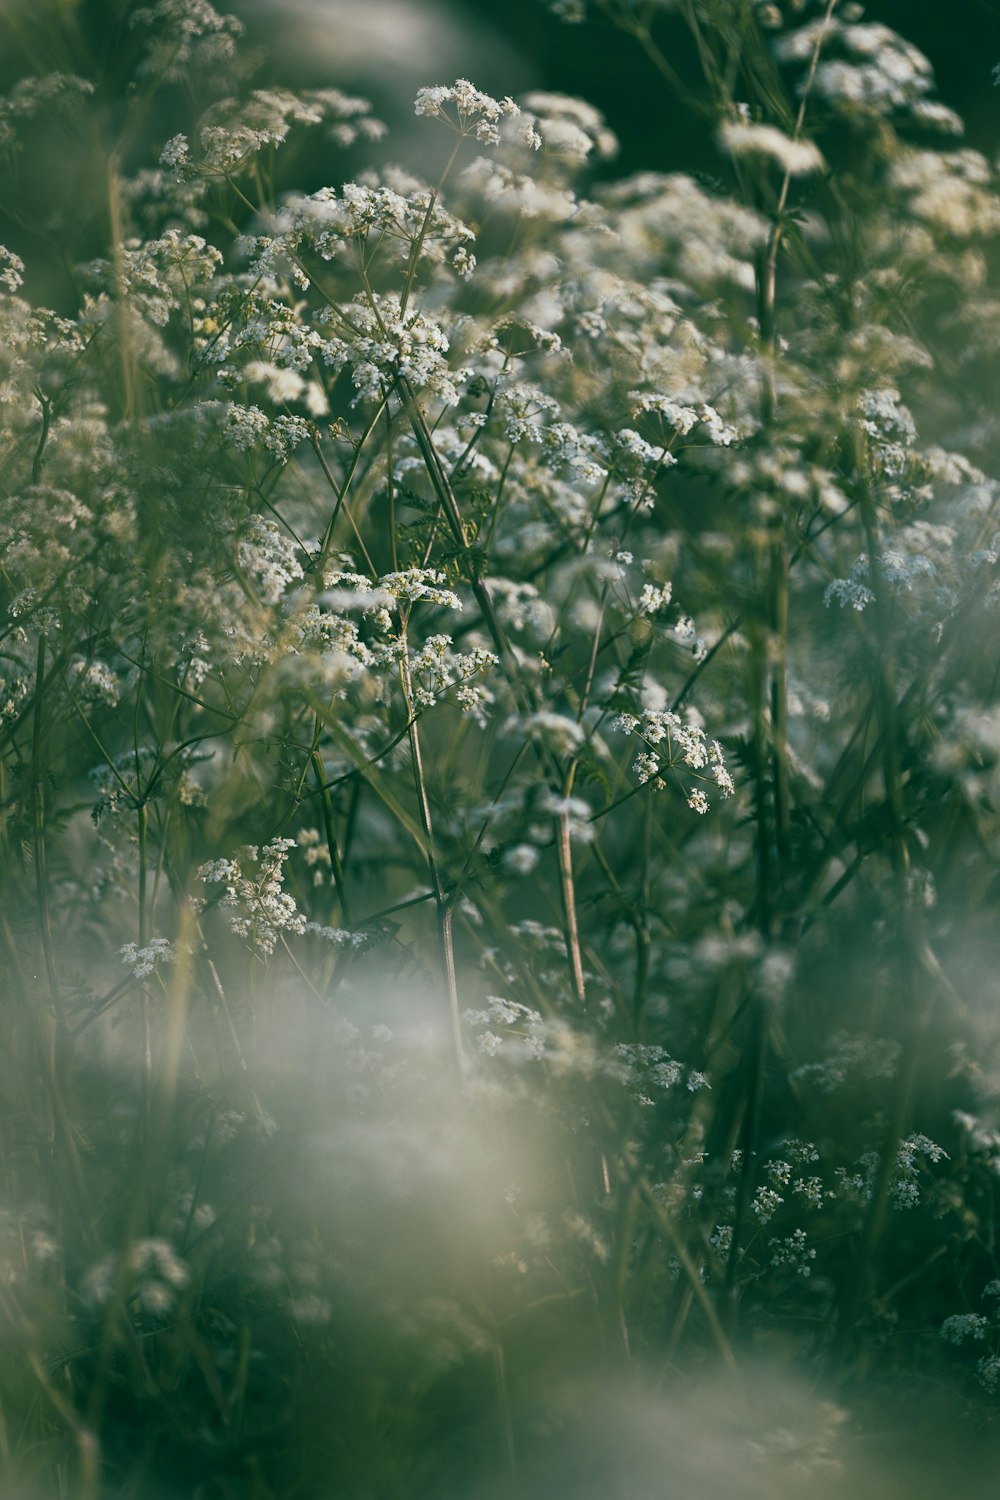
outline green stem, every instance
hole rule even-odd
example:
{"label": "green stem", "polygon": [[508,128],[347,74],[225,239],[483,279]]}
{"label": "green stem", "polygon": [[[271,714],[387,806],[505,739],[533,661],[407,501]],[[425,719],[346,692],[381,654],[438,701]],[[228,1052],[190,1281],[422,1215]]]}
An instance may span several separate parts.
{"label": "green stem", "polygon": [[139,867],[138,871],[139,947],[145,947],[147,935],[147,874],[146,865],[147,857],[148,809],[145,801],[141,801],[137,810],[138,834],[138,857]]}
{"label": "green stem", "polygon": [[43,764],[42,742],[46,644],[44,635],[40,634],[37,648],[31,760],[31,791],[34,874],[40,939],[48,985],[59,1028],[63,1029],[64,1019],[52,939],[47,877],[45,771]]}
{"label": "green stem", "polygon": [[424,835],[428,870],[435,897],[442,968],[448,1000],[453,1043],[457,1062],[461,1069],[465,1062],[454,951],[452,907],[443,885],[436,853],[431,813],[418,726],[413,709],[413,691],[405,635],[406,623],[404,619],[402,630],[403,651],[400,658],[400,676],[409,722],[409,738],[412,767],[421,825]]}
{"label": "green stem", "polygon": [[333,818],[333,806],[330,791],[326,781],[326,775],[321,752],[318,748],[313,751],[312,758],[314,777],[319,795],[327,847],[330,857],[334,883],[341,910],[342,921],[346,927],[351,927],[351,917],[347,894],[345,876],[338,848]]}

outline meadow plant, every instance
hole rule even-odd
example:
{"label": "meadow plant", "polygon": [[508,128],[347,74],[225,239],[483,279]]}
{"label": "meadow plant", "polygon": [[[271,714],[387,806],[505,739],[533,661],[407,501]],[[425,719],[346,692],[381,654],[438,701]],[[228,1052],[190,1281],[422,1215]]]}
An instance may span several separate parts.
{"label": "meadow plant", "polygon": [[[995,916],[1000,835],[1000,545],[995,414],[1000,198],[993,163],[968,146],[920,51],[847,0],[554,0],[566,23],[619,26],[718,149],[717,178],[653,169],[614,176],[614,131],[585,101],[548,92],[495,99],[464,78],[420,87],[411,118],[434,172],[402,168],[369,102],[334,89],[263,87],[240,21],[201,0],[107,7],[101,45],[90,45],[83,4],[11,11],[10,42],[40,64],[0,99],[0,685],[2,1044],[0,1159],[0,1460],[3,1494],[34,1500],[258,1500],[569,1494],[866,1492],[943,1495],[977,1480],[972,1434],[996,1436],[1000,1393],[1000,1283],[995,1216],[1000,1137]],[[901,1392],[947,1417],[910,1468],[883,1467],[871,1435],[893,1424]],[[677,77],[668,41],[687,30],[701,75]]]}

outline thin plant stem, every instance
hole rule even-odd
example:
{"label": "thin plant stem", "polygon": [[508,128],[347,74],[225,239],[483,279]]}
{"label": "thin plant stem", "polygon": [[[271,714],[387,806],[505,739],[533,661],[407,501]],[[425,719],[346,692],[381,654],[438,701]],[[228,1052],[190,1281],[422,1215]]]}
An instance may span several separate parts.
{"label": "thin plant stem", "polygon": [[333,806],[320,749],[315,749],[311,758],[322,814],[326,844],[331,862],[331,868],[343,922],[347,927],[351,927],[351,917],[345,877],[337,842],[333,816]]}
{"label": "thin plant stem", "polygon": [[465,1061],[454,950],[452,911],[451,902],[442,881],[436,853],[430,804],[427,788],[419,730],[413,709],[413,688],[406,642],[406,623],[404,618],[400,635],[402,649],[399,660],[400,675],[409,721],[409,739],[411,760],[421,825],[424,833],[427,863],[435,898],[442,968],[448,1002],[453,1045],[457,1062],[461,1070]]}
{"label": "thin plant stem", "polygon": [[37,644],[30,774],[31,786],[33,842],[32,847],[39,932],[50,996],[59,1030],[63,1030],[65,1025],[60,987],[55,960],[50,917],[46,849],[46,774],[43,762],[43,731],[44,691],[46,684],[46,637],[40,632]]}

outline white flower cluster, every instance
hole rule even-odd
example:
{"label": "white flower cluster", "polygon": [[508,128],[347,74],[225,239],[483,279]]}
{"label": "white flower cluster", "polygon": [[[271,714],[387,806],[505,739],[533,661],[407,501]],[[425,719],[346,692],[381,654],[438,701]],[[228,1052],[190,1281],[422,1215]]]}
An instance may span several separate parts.
{"label": "white flower cluster", "polygon": [[202,864],[198,873],[201,880],[208,884],[223,883],[226,889],[218,904],[232,912],[229,918],[231,930],[239,936],[249,938],[253,950],[263,959],[271,957],[281,932],[304,933],[307,919],[298,911],[294,898],[283,889],[284,868],[289,853],[295,846],[294,839],[276,838],[262,848],[247,845],[235,859],[223,859]]}
{"label": "white flower cluster", "polygon": [[20,147],[16,124],[41,116],[47,118],[60,113],[67,113],[77,108],[95,91],[93,82],[76,76],[56,72],[40,77],[28,77],[18,81],[6,96],[0,96],[0,149],[10,152]]}
{"label": "white flower cluster", "polygon": [[[321,418],[329,413],[329,404],[326,394],[317,380],[307,381],[297,369],[264,360],[253,360],[243,367],[242,375],[248,383],[262,383],[266,387],[268,399],[273,403],[279,405],[302,400],[312,418]],[[266,443],[268,429],[264,429]]]}
{"label": "white flower cluster", "polygon": [[[124,1259],[124,1268],[127,1278],[127,1295],[148,1316],[165,1317],[175,1308],[177,1294],[190,1283],[190,1270],[167,1239],[156,1237],[134,1241]],[[91,1267],[82,1278],[81,1289],[84,1300],[95,1306],[103,1306],[108,1302],[121,1278],[121,1258],[108,1255]]]}
{"label": "white flower cluster", "polygon": [[[733,796],[735,788],[731,775],[726,767],[722,748],[717,740],[708,741],[702,728],[691,721],[686,722],[672,710],[646,708],[638,715],[623,712],[614,720],[614,727],[629,735],[637,735],[650,749],[637,757],[633,768],[641,783],[660,778],[661,770],[683,765],[696,772],[708,770],[723,798]],[[705,792],[695,788],[688,795],[688,805],[699,814],[707,813],[709,805]]]}
{"label": "white flower cluster", "polygon": [[825,1093],[832,1093],[849,1085],[865,1088],[894,1077],[897,1069],[900,1050],[898,1042],[890,1039],[841,1034],[834,1037],[833,1051],[821,1061],[801,1065],[791,1076],[798,1083],[810,1083]]}
{"label": "white flower cluster", "polygon": [[94,660],[86,664],[78,663],[74,684],[74,689],[82,700],[100,704],[106,707],[114,707],[121,699],[122,685],[116,673],[102,660]]}
{"label": "white flower cluster", "polygon": [[415,113],[419,116],[427,116],[439,119],[450,125],[462,136],[471,136],[483,144],[499,145],[501,139],[499,127],[501,120],[519,115],[520,110],[511,98],[495,99],[474,87],[468,80],[458,79],[452,86],[426,86],[418,91],[415,102]]}
{"label": "white flower cluster", "polygon": [[[246,100],[227,98],[213,105],[200,121],[199,134],[202,156],[200,166],[207,172],[233,176],[249,163],[256,154],[266,148],[276,148],[285,141],[293,125],[315,126],[333,119],[330,136],[338,145],[349,146],[359,137],[376,141],[385,134],[385,126],[370,115],[371,104],[366,99],[349,96],[333,88],[296,93],[285,89],[254,90]],[[183,137],[174,137],[159,159],[176,170],[187,162],[187,144]]]}
{"label": "white flower cluster", "polygon": [[426,390],[448,405],[457,403],[460,394],[457,375],[450,370],[446,357],[449,349],[449,339],[443,327],[421,311],[411,306],[404,312],[399,294],[375,294],[370,298],[358,299],[343,309],[342,320],[352,329],[348,338],[332,340],[323,357],[335,368],[350,368],[357,399],[378,400],[403,376],[418,390]]}
{"label": "white flower cluster", "polygon": [[159,164],[174,174],[181,174],[190,160],[190,145],[187,137],[182,133],[178,133],[167,141],[161,151],[159,159]]}
{"label": "white flower cluster", "polygon": [[1000,233],[1000,206],[996,198],[994,172],[988,160],[979,152],[969,149],[949,153],[909,149],[901,152],[890,169],[891,185],[900,190],[911,212],[922,221],[956,238],[991,237]]}
{"label": "white flower cluster", "polygon": [[653,509],[656,497],[653,481],[662,470],[676,465],[679,460],[665,447],[651,444],[632,428],[622,428],[612,435],[612,456],[615,473],[626,481],[628,491],[636,505],[646,509]]}
{"label": "white flower cluster", "polygon": [[156,327],[165,327],[174,311],[187,308],[194,288],[210,283],[223,260],[221,253],[198,234],[185,234],[175,229],[168,229],[160,238],[151,241],[127,240],[114,261],[98,260],[81,269],[109,293],[124,292],[133,308]]}
{"label": "white flower cluster", "polygon": [[601,436],[583,431],[574,424],[562,421],[548,424],[543,431],[543,447],[547,458],[553,466],[567,469],[578,482],[595,485],[604,483],[608,473],[606,444]]}
{"label": "white flower cluster", "polygon": [[[894,548],[881,553],[879,573],[890,591],[896,593],[912,593],[914,583],[921,579],[936,577],[936,568],[924,554],[906,555]],[[824,592],[824,604],[828,606],[835,600],[842,608],[848,606],[861,613],[876,597],[872,584],[870,560],[866,554],[861,554],[847,578],[833,579]]]}
{"label": "white flower cluster", "polygon": [[448,264],[466,280],[476,265],[470,248],[475,242],[475,231],[442,206],[424,183],[397,167],[389,167],[377,179],[372,173],[339,188],[324,187],[313,194],[291,198],[277,215],[274,226],[281,243],[293,252],[307,249],[327,261],[350,254],[363,257],[369,271],[375,258],[388,249],[406,266],[418,242],[424,264]]}
{"label": "white flower cluster", "polygon": [[725,1259],[730,1255],[732,1249],[734,1228],[729,1224],[717,1224],[710,1235],[709,1242],[719,1257]]}
{"label": "white flower cluster", "polygon": [[453,590],[444,586],[444,574],[437,569],[413,567],[381,576],[375,585],[376,590],[399,602],[411,603],[420,602],[433,604],[455,610],[462,610],[462,602]]}
{"label": "white flower cluster", "polygon": [[0,677],[0,725],[17,718],[31,692],[30,682],[27,676],[15,675]]}
{"label": "white flower cluster", "polygon": [[312,921],[306,923],[303,929],[304,933],[313,935],[337,948],[344,948],[355,951],[361,950],[368,945],[369,939],[365,933],[341,928],[335,928]]}
{"label": "white flower cluster", "polygon": [[265,603],[274,604],[281,599],[289,587],[303,578],[303,569],[298,559],[298,549],[294,542],[280,529],[275,521],[253,515],[238,543],[237,556],[240,569],[257,583],[261,598]]}
{"label": "white flower cluster", "polygon": [[554,618],[551,606],[541,595],[535,584],[501,576],[489,575],[486,582],[491,594],[500,623],[508,630],[519,631],[529,631],[540,639],[546,638],[553,628]]}
{"label": "white flower cluster", "polygon": [[[820,1155],[812,1141],[789,1139],[781,1143],[781,1158],[765,1163],[765,1174],[774,1192],[781,1188],[790,1188],[806,1209],[822,1209],[824,1204],[838,1195],[831,1190],[825,1190],[822,1180],[812,1173],[806,1176],[804,1171],[820,1160]],[[739,1170],[739,1163],[734,1162],[732,1170]]]}
{"label": "white flower cluster", "polygon": [[[930,62],[917,48],[882,23],[847,23],[834,16],[821,18],[777,40],[774,50],[781,60],[810,61],[819,43],[824,51],[811,84],[816,94],[838,112],[880,118],[902,111],[927,125],[953,133],[961,133],[961,124],[953,112],[926,99],[933,88],[933,74]],[[831,46],[843,56],[826,56]]]}
{"label": "white flower cluster", "polygon": [[521,313],[504,313],[493,323],[488,341],[488,347],[503,352],[507,360],[539,352],[565,355],[560,334]]}
{"label": "white flower cluster", "polygon": [[666,259],[673,263],[680,278],[690,287],[718,290],[720,285],[732,284],[751,290],[755,283],[754,259],[767,240],[767,223],[760,214],[732,200],[713,195],[687,174],[643,172],[602,189],[601,200],[614,216],[617,246],[628,254],[638,272],[646,270],[650,280],[660,274],[659,269]]}
{"label": "white flower cluster", "polygon": [[476,1046],[486,1056],[506,1055],[515,1060],[525,1058],[540,1060],[545,1054],[546,1025],[539,1012],[518,1002],[489,994],[485,1010],[465,1010],[464,1021],[477,1031]]}
{"label": "white flower cluster", "polygon": [[769,1240],[769,1247],[773,1252],[770,1263],[773,1268],[783,1267],[791,1270],[805,1278],[811,1275],[812,1263],[816,1258],[816,1249],[808,1245],[807,1234],[799,1227],[789,1237]]}
{"label": "white flower cluster", "polygon": [[891,387],[865,390],[858,399],[861,429],[871,438],[882,465],[887,472],[894,474],[901,472],[906,453],[912,448],[916,438],[916,427],[910,412],[900,399],[900,391]]}
{"label": "white flower cluster", "polygon": [[594,153],[604,159],[614,156],[618,148],[617,138],[607,127],[599,111],[583,100],[558,93],[536,91],[526,95],[523,101],[525,109],[531,112],[531,122],[522,140],[536,150],[543,144],[547,152],[567,159],[573,163],[583,162]]}
{"label": "white flower cluster", "polygon": [[782,1195],[772,1188],[761,1186],[757,1190],[752,1201],[752,1208],[758,1220],[762,1225],[768,1222],[784,1202]]}
{"label": "white flower cluster", "polygon": [[[903,1140],[898,1148],[890,1190],[891,1199],[896,1209],[911,1209],[921,1201],[920,1188],[920,1173],[921,1157],[934,1165],[948,1158],[947,1152],[923,1134],[915,1133]],[[857,1164],[861,1171],[851,1175],[842,1168],[836,1170],[844,1189],[867,1201],[871,1199],[880,1168],[879,1152],[867,1151],[859,1158]]]}
{"label": "white flower cluster", "polygon": [[137,74],[166,82],[184,79],[193,68],[217,68],[233,59],[236,42],[243,33],[242,23],[233,15],[222,15],[206,0],[159,0],[155,5],[134,10],[129,17],[129,26],[147,30],[145,53],[138,66]]}
{"label": "white flower cluster", "polygon": [[666,1093],[683,1080],[689,1093],[710,1087],[704,1074],[694,1069],[688,1069],[671,1057],[661,1045],[622,1043],[615,1046],[614,1054],[622,1066],[622,1080],[635,1100],[644,1108],[654,1107],[656,1096]]}
{"label": "white flower cluster", "polygon": [[136,978],[145,978],[156,972],[160,964],[171,963],[175,960],[175,949],[169,940],[162,938],[153,938],[147,945],[140,947],[133,943],[124,944],[119,951],[122,962],[129,967]]}
{"label": "white flower cluster", "polygon": [[[495,209],[501,209],[526,219],[559,224],[573,220],[581,210],[574,192],[560,183],[540,178],[532,173],[519,173],[503,162],[480,155],[461,174],[462,186]],[[530,123],[520,128],[532,131],[532,138],[524,143],[541,145],[541,138]]]}
{"label": "white flower cluster", "polygon": [[739,442],[741,435],[738,428],[724,419],[713,405],[703,402],[696,407],[685,405],[671,397],[662,394],[633,391],[628,394],[633,406],[634,415],[647,414],[658,415],[678,436],[686,436],[697,424],[702,427],[704,437],[714,446],[729,447]]}
{"label": "white flower cluster", "polygon": [[589,844],[593,842],[596,832],[592,819],[592,808],[583,798],[576,796],[561,796],[551,791],[546,791],[539,799],[538,806],[540,811],[564,823],[571,839],[575,843]]}
{"label": "white flower cluster", "polygon": [[281,414],[270,417],[257,406],[247,406],[234,402],[226,404],[223,428],[224,435],[238,451],[250,452],[260,444],[279,461],[285,462],[300,444],[308,439],[310,428],[306,418]]}
{"label": "white flower cluster", "polygon": [[22,284],[25,267],[23,261],[16,255],[0,244],[0,286],[7,288],[8,292],[12,293],[16,292]]}
{"label": "white flower cluster", "polygon": [[983,1315],[970,1313],[948,1316],[943,1322],[940,1329],[940,1336],[948,1343],[959,1345],[968,1340],[983,1340],[990,1326],[989,1319]]}
{"label": "white flower cluster", "polygon": [[1000,1176],[1000,1130],[980,1118],[965,1111],[955,1110],[952,1117],[964,1134],[969,1148],[986,1159],[990,1170],[995,1176]]}
{"label": "white flower cluster", "polygon": [[410,670],[414,680],[414,702],[420,708],[433,707],[450,688],[457,686],[456,700],[464,712],[481,713],[489,699],[488,690],[476,680],[490,668],[499,665],[499,659],[493,652],[479,648],[464,653],[453,651],[451,635],[438,634],[428,637],[410,658]]}
{"label": "white flower cluster", "polygon": [[723,149],[734,157],[762,157],[773,162],[789,176],[801,176],[822,170],[825,164],[822,154],[811,140],[791,138],[776,127],[742,121],[728,121],[720,128],[719,137]]}
{"label": "white flower cluster", "polygon": [[661,585],[646,583],[642,589],[637,606],[639,614],[654,614],[670,605],[672,598],[672,583],[669,581]]}
{"label": "white flower cluster", "polygon": [[504,433],[509,442],[514,443],[525,441],[542,444],[545,434],[545,418],[560,413],[560,404],[553,396],[531,383],[519,380],[502,383],[498,393],[497,404],[505,416]]}
{"label": "white flower cluster", "polygon": [[920,1201],[918,1165],[921,1158],[935,1165],[948,1158],[948,1154],[937,1144],[921,1133],[913,1133],[900,1144],[897,1155],[896,1168],[891,1188],[893,1202],[900,1208],[908,1208]]}
{"label": "white flower cluster", "polygon": [[533,740],[547,744],[557,755],[570,755],[584,743],[585,733],[583,726],[574,718],[550,709],[538,709],[526,716],[510,719],[506,727],[509,731],[525,734]]}

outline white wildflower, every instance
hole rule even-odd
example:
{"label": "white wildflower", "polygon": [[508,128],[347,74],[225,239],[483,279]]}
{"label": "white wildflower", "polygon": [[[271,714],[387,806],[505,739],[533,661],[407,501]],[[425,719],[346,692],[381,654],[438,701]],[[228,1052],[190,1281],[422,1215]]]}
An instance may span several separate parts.
{"label": "white wildflower", "polygon": [[807,1244],[807,1237],[803,1229],[796,1229],[791,1236],[781,1239],[771,1239],[768,1243],[773,1252],[770,1263],[772,1267],[785,1267],[806,1278],[811,1275],[812,1267],[811,1263],[816,1257],[816,1250]]}
{"label": "white wildflower", "polygon": [[260,957],[269,958],[273,952],[280,933],[284,931],[300,934],[306,931],[306,919],[298,910],[293,897],[283,889],[284,868],[289,852],[296,846],[293,839],[276,838],[261,850],[255,846],[246,846],[236,859],[224,859],[202,865],[198,876],[204,883],[223,883],[226,889],[218,904],[230,911],[229,923],[233,932],[248,939]]}
{"label": "white wildflower", "polygon": [[130,967],[135,978],[145,978],[154,973],[160,964],[175,962],[175,951],[170,941],[163,938],[153,938],[147,945],[140,947],[133,943],[127,943],[118,950],[123,963]]}
{"label": "white wildflower", "polygon": [[814,143],[808,140],[793,139],[774,126],[741,122],[725,122],[720,130],[720,140],[724,149],[734,157],[751,156],[765,156],[790,176],[799,176],[822,170],[825,164],[821,153]]}
{"label": "white wildflower", "polygon": [[510,97],[497,100],[477,89],[468,80],[458,79],[453,86],[434,86],[421,88],[416,95],[415,112],[418,116],[428,116],[442,120],[464,136],[472,136],[483,144],[496,145],[500,143],[500,121],[520,114],[518,107]]}
{"label": "white wildflower", "polygon": [[967,1340],[983,1340],[990,1326],[988,1318],[982,1315],[971,1313],[964,1314],[952,1315],[945,1319],[940,1328],[940,1335],[946,1342],[957,1345],[961,1344]]}

